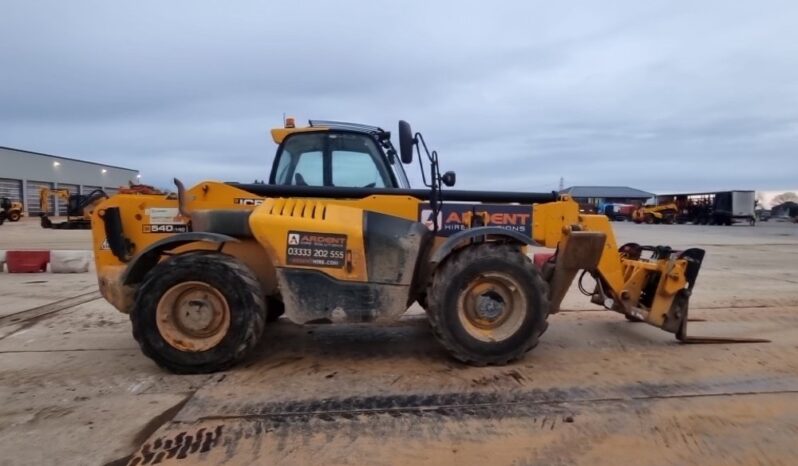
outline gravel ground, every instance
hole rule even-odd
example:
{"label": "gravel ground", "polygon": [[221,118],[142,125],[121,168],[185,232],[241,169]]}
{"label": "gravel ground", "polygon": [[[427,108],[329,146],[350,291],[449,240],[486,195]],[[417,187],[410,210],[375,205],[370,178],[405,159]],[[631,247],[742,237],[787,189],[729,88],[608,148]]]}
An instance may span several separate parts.
{"label": "gravel ground", "polygon": [[[245,464],[335,463],[340,464],[794,464],[798,414],[798,225],[782,224],[723,227],[679,225],[615,224],[618,241],[703,247],[709,252],[692,301],[692,315],[707,321],[691,324],[691,333],[771,338],[768,344],[678,345],[669,334],[600,310],[572,290],[564,304],[567,311],[554,317],[538,348],[521,361],[505,367],[473,368],[451,361],[432,336],[418,308],[393,325],[296,325],[284,320],[268,327],[260,348],[246,364],[225,373],[202,376],[176,376],[164,372],[142,355],[130,333],[129,320],[97,296],[94,274],[0,275],[0,465],[33,464],[106,464],[110,463]],[[43,231],[32,218],[20,223],[0,225],[0,248],[88,249],[89,231]]]}

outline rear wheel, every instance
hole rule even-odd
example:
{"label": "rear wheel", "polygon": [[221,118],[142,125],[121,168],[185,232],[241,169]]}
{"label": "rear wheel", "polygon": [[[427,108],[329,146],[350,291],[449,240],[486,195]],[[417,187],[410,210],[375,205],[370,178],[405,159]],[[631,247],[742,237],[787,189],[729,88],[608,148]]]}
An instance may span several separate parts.
{"label": "rear wheel", "polygon": [[549,306],[547,285],[532,262],[518,248],[503,244],[485,243],[467,247],[455,253],[444,262],[434,276],[428,295],[429,303],[428,315],[436,336],[443,345],[457,360],[476,365],[501,365],[521,357],[537,345],[539,336],[546,330]]}
{"label": "rear wheel", "polygon": [[144,354],[166,369],[178,373],[206,373],[227,369],[242,359],[257,345],[262,334],[266,315],[266,311],[259,282],[247,267],[232,257],[217,253],[196,252],[175,256],[162,261],[147,274],[137,293],[135,306],[130,315],[134,335]]}
{"label": "rear wheel", "polygon": [[8,220],[12,222],[16,222],[20,220],[22,214],[18,211],[11,211],[8,215]]}

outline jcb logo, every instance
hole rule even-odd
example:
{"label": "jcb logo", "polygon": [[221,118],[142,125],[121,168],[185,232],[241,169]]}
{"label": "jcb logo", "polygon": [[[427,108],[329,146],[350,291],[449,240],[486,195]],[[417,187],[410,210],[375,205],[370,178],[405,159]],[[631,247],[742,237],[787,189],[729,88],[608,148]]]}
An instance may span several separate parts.
{"label": "jcb logo", "polygon": [[239,205],[258,206],[262,204],[263,204],[264,200],[265,199],[255,198],[235,198],[233,203]]}

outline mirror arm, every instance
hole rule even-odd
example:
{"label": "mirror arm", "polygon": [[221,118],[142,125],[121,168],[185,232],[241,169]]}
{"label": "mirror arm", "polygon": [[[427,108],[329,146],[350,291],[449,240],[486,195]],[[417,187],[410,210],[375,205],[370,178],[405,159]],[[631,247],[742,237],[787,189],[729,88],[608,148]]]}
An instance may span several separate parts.
{"label": "mirror arm", "polygon": [[423,165],[423,160],[420,153],[420,146],[424,145],[423,146],[428,158],[429,158],[429,152],[422,136],[421,133],[416,133],[414,137],[415,146],[418,159],[423,182],[426,187],[431,187],[431,184],[427,182],[426,176]]}

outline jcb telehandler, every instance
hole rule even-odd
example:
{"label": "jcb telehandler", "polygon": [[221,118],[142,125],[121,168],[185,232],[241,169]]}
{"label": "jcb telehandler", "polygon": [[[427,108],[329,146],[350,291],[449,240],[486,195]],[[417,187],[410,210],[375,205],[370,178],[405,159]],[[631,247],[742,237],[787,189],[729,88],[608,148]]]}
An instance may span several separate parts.
{"label": "jcb telehandler", "polygon": [[[296,127],[289,118],[285,127],[272,130],[273,139],[279,145],[268,185],[206,181],[187,189],[176,179],[177,194],[118,194],[101,203],[92,214],[93,241],[100,289],[104,297],[119,310],[130,315],[134,335],[144,353],[166,369],[181,373],[218,371],[234,365],[258,343],[266,323],[282,315],[299,324],[325,319],[336,323],[396,320],[416,300],[425,308],[436,337],[455,358],[475,365],[506,364],[535,347],[578,271],[594,276],[597,285],[588,293],[594,303],[676,334],[678,339],[689,342],[686,332],[689,299],[705,252],[699,248],[676,251],[666,246],[617,245],[606,215],[580,215],[578,204],[568,197],[545,193],[478,192],[443,189],[454,185],[455,174],[439,172],[437,154],[428,151],[421,133],[413,134],[406,121],[399,124],[399,152],[392,145],[389,132],[375,127],[345,123],[312,121],[308,127]],[[427,189],[410,189],[403,167],[425,152],[430,170],[421,169]],[[536,256],[536,265],[525,252],[531,244],[557,249],[551,256]]]}

